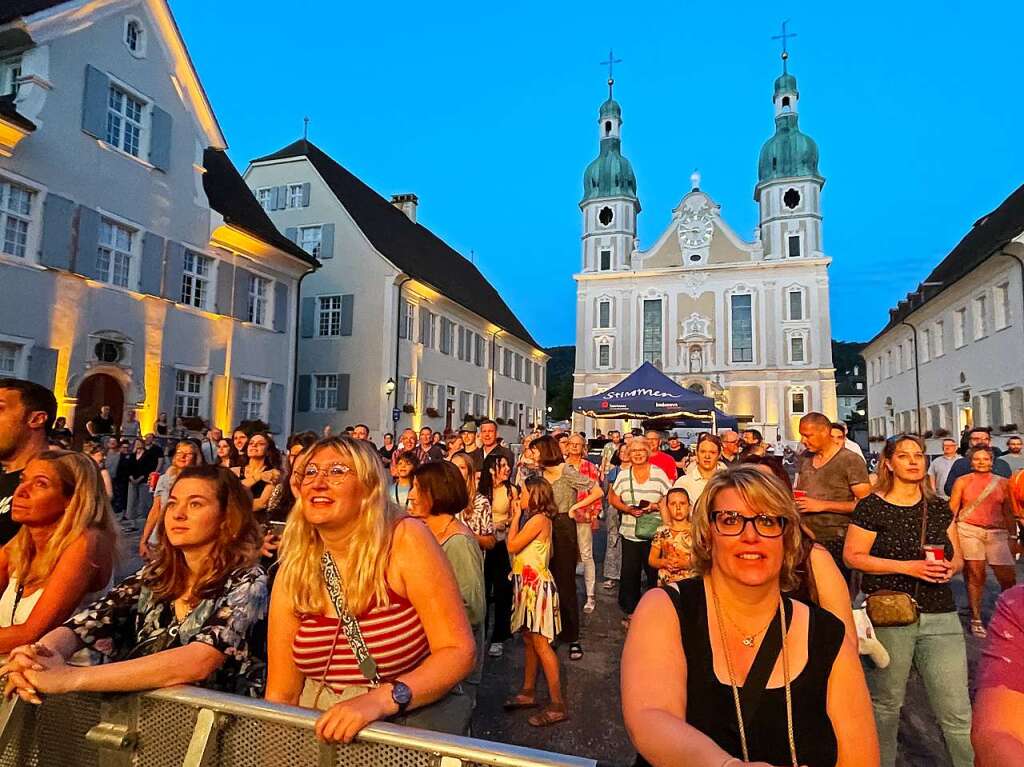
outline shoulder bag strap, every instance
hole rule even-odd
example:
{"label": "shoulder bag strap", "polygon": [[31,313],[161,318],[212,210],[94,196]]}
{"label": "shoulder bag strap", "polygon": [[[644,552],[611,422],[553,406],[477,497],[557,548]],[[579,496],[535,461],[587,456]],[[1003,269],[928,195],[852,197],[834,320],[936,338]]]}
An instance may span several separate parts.
{"label": "shoulder bag strap", "polygon": [[[924,496],[924,492],[921,495],[921,545],[917,547],[918,553],[923,553],[926,536],[928,535],[928,501]],[[917,604],[917,597],[921,592],[921,581],[916,578],[914,580],[914,603]]]}
{"label": "shoulder bag strap", "polygon": [[[773,619],[765,634],[743,686],[739,691],[742,715],[745,723],[752,722],[775,664],[782,649],[782,631],[777,620]],[[789,598],[784,601],[786,608],[786,626],[790,626],[792,606]]]}
{"label": "shoulder bag strap", "polygon": [[987,485],[977,497],[966,507],[961,509],[956,516],[956,521],[965,520],[977,507],[981,503],[991,494],[998,485],[999,477],[993,473]]}
{"label": "shoulder bag strap", "polygon": [[324,551],[321,560],[321,566],[327,591],[335,608],[347,639],[352,649],[360,671],[373,687],[379,686],[382,680],[378,672],[377,664],[366,645],[356,618],[349,612],[344,597],[343,586],[339,572],[329,551]]}

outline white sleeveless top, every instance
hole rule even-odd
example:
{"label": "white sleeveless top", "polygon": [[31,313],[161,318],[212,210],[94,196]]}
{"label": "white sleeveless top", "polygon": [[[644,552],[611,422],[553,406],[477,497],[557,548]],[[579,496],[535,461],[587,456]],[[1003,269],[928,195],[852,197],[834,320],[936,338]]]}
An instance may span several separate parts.
{"label": "white sleeveless top", "polygon": [[[27,597],[17,598],[18,584],[18,578],[11,576],[6,588],[0,598],[0,628],[4,628],[25,623],[45,590],[44,586]],[[105,587],[98,591],[88,593],[84,595],[79,605],[72,610],[72,614],[89,605],[106,595],[113,584],[113,571],[111,577]]]}

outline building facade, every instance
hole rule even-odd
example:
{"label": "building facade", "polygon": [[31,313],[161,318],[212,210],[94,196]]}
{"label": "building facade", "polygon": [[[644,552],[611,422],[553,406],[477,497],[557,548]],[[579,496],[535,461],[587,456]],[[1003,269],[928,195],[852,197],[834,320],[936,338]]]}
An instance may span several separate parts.
{"label": "building facade", "polygon": [[[799,130],[797,79],[784,70],[774,85],[775,133],[761,149],[754,198],[760,208],[759,226],[748,242],[724,221],[719,204],[702,188],[696,172],[662,235],[647,249],[640,249],[636,233],[640,204],[634,172],[621,151],[622,110],[611,94],[599,111],[600,154],[584,172],[582,271],[575,275],[577,289],[575,398],[606,390],[647,360],[686,387],[715,398],[721,408],[747,425],[760,429],[768,440],[796,441],[799,416],[814,409],[836,416],[836,395],[830,340],[828,263],[822,241],[821,190],[825,179],[818,173],[818,151],[814,142]],[[575,427],[591,431],[599,425],[575,415]]]}
{"label": "building facade", "polygon": [[165,0],[74,2],[20,0],[0,7],[0,83],[7,94],[0,101],[0,345],[0,375],[27,377],[54,389],[60,410],[81,437],[85,422],[106,403],[119,419],[132,408],[147,431],[161,412],[228,429],[243,419],[261,418],[277,433],[289,432],[298,281],[316,262],[275,229],[224,152],[226,144]]}
{"label": "building facade", "polygon": [[389,431],[428,426],[437,431],[456,430],[467,419],[495,418],[508,442],[544,419],[547,356],[476,267],[417,222],[417,196],[405,193],[387,201],[310,142],[302,140],[251,163],[245,179],[278,227],[320,261],[320,269],[302,282],[296,428],[318,429],[330,424],[336,432],[349,425],[366,422],[374,440]]}
{"label": "building facade", "polygon": [[[1024,306],[1021,277],[1024,272],[1024,185],[990,213],[982,217],[918,287],[890,311],[889,321],[862,352],[867,365],[869,430],[873,441],[904,432],[921,433],[937,441],[948,435],[958,439],[963,429],[973,426],[990,426],[995,444],[1002,446],[1009,435],[1020,433],[1024,423]],[[929,447],[937,452],[937,442]]]}

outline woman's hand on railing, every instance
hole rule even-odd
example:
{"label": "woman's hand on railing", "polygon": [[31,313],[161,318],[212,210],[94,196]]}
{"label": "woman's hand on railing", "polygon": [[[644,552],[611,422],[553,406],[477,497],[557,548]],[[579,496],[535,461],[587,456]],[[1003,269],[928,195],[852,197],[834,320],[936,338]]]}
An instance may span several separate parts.
{"label": "woman's hand on railing", "polygon": [[327,710],[317,721],[315,728],[316,737],[328,743],[344,742],[349,744],[364,727],[393,713],[397,707],[382,688],[376,688],[355,698],[336,704]]}
{"label": "woman's hand on railing", "polygon": [[65,659],[42,644],[36,643],[17,647],[12,650],[5,665],[0,668],[0,678],[5,678],[3,695],[6,699],[17,693],[23,700],[37,705],[41,703],[39,692],[66,692],[72,689],[72,676],[76,668],[67,666]]}

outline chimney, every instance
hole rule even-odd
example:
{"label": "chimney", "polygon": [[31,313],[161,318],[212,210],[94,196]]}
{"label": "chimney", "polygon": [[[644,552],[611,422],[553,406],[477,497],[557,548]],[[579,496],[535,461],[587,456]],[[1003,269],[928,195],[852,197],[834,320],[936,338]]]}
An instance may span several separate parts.
{"label": "chimney", "polygon": [[392,196],[391,203],[400,210],[415,224],[417,220],[417,216],[418,198],[415,194],[409,193],[404,194],[396,194]]}

